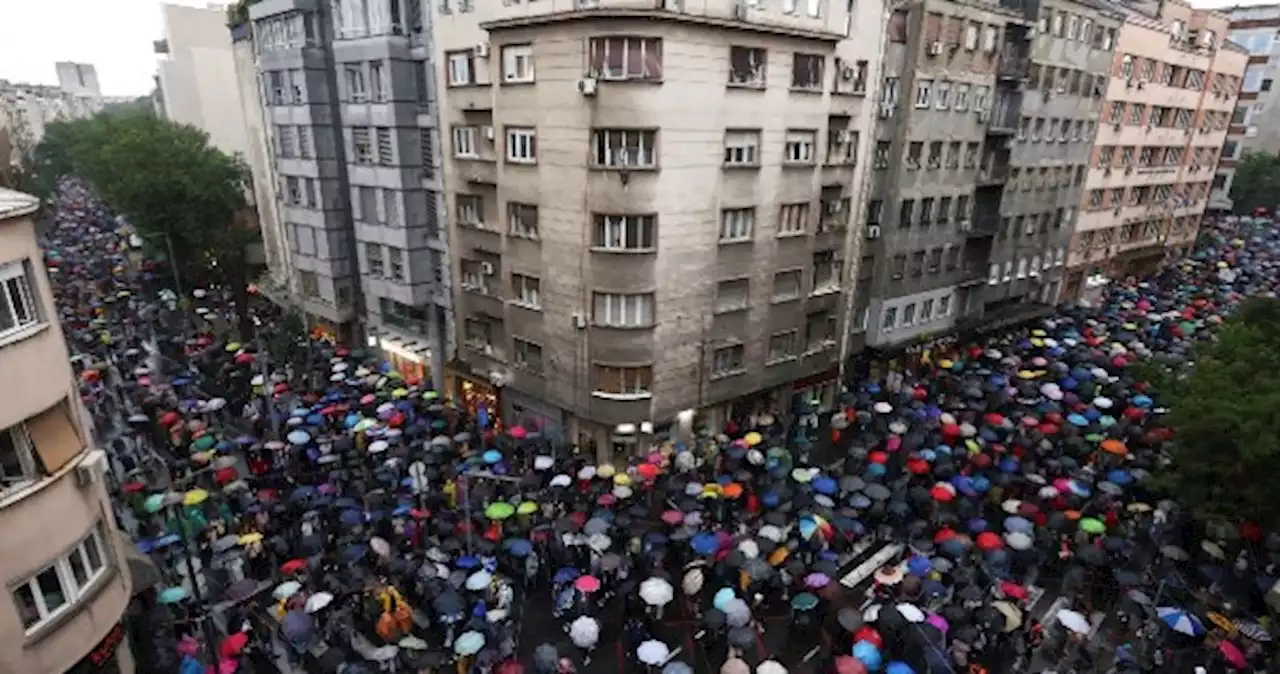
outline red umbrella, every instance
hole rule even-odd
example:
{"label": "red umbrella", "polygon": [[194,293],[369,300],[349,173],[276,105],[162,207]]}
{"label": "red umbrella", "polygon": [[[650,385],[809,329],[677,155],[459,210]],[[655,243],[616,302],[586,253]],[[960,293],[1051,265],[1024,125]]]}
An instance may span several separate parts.
{"label": "red umbrella", "polygon": [[877,630],[869,626],[862,626],[854,635],[854,642],[866,641],[875,645],[878,649],[883,647],[883,639]]}
{"label": "red umbrella", "polygon": [[930,464],[926,461],[919,458],[908,460],[907,465],[907,469],[912,473],[918,475],[923,475],[929,473],[931,469]]}
{"label": "red umbrella", "polygon": [[234,358],[234,362],[241,365],[250,364],[254,362],[254,355],[247,353],[241,353]]}
{"label": "red umbrella", "polygon": [[126,494],[131,494],[138,493],[146,489],[146,485],[141,482],[133,481],[125,483],[121,487],[121,491]]}
{"label": "red umbrella", "polygon": [[888,454],[881,451],[875,451],[868,454],[867,460],[871,463],[885,464],[888,460]]}
{"label": "red umbrella", "polygon": [[518,440],[522,440],[526,438],[529,432],[522,426],[517,425],[511,428],[508,432],[512,437]]}
{"label": "red umbrella", "polygon": [[637,474],[644,480],[652,480],[656,478],[661,471],[659,467],[650,463],[642,463],[635,468]]}
{"label": "red umbrella", "polygon": [[285,574],[293,574],[306,569],[308,565],[307,560],[298,558],[285,562],[281,567],[281,572]]}
{"label": "red umbrella", "polygon": [[931,489],[930,494],[934,500],[943,503],[948,503],[954,500],[956,494],[950,486],[939,483]]}
{"label": "red umbrella", "polygon": [[1004,424],[1005,419],[1003,415],[993,412],[985,415],[984,418],[985,423],[992,426],[1000,426]]}
{"label": "red umbrella", "polygon": [[160,418],[159,423],[164,426],[168,427],[172,426],[180,420],[181,416],[175,411],[171,411],[166,413]]}
{"label": "red umbrella", "polygon": [[289,391],[289,386],[284,383],[278,383],[273,388],[273,393],[277,394],[281,394]]}
{"label": "red umbrella", "polygon": [[976,540],[976,544],[979,549],[985,551],[995,550],[1003,547],[1003,543],[999,535],[989,531],[980,533]]}
{"label": "red umbrella", "polygon": [[953,439],[960,436],[962,432],[961,427],[956,424],[944,424],[941,429],[942,433],[946,438]]}
{"label": "red umbrella", "polygon": [[1020,600],[1025,600],[1028,596],[1028,592],[1023,586],[1007,581],[1002,580],[999,585],[1001,593],[1008,597]]}
{"label": "red umbrella", "polygon": [[221,657],[229,659],[237,656],[242,652],[249,642],[249,638],[247,634],[243,632],[239,632],[229,636],[222,641],[219,647],[219,653]]}
{"label": "red umbrella", "polygon": [[956,537],[956,532],[949,528],[944,528],[936,532],[933,539],[935,544],[940,544],[948,540],[950,540]]}
{"label": "red umbrella", "polygon": [[214,475],[216,483],[221,486],[234,481],[238,476],[236,469],[233,467],[228,467],[217,470]]}

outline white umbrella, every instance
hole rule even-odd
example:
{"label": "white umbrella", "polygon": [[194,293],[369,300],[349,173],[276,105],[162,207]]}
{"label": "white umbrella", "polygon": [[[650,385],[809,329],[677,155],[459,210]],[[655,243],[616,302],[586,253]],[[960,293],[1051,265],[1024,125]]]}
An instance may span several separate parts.
{"label": "white umbrella", "polygon": [[874,411],[879,414],[888,414],[893,411],[893,406],[886,402],[877,402],[873,407]]}
{"label": "white umbrella", "polygon": [[580,616],[569,625],[569,636],[574,645],[580,648],[587,649],[593,648],[598,642],[599,636],[599,624],[595,619],[588,616]]}
{"label": "white umbrella", "polygon": [[476,631],[468,631],[459,636],[453,645],[455,653],[462,656],[468,656],[473,655],[482,649],[486,640],[484,634]]}
{"label": "white umbrella", "polygon": [[1056,615],[1057,621],[1067,629],[1078,634],[1087,635],[1091,630],[1091,626],[1089,620],[1083,615],[1075,611],[1067,609],[1061,609]]}
{"label": "white umbrella", "polygon": [[705,584],[705,576],[701,569],[694,569],[690,570],[684,574],[682,581],[682,589],[686,595],[695,595],[701,591]]}
{"label": "white umbrella", "polygon": [[538,471],[543,471],[548,470],[555,465],[555,461],[553,457],[547,456],[536,456],[534,462],[534,469]]}
{"label": "white umbrella", "polygon": [[272,595],[277,599],[286,599],[297,593],[301,588],[301,584],[296,581],[287,581],[276,587]]}
{"label": "white umbrella", "polygon": [[655,666],[664,663],[670,655],[670,650],[666,643],[656,640],[649,640],[642,643],[637,650],[637,656],[640,661],[647,665]]}
{"label": "white umbrella", "polygon": [[926,616],[922,610],[913,604],[907,603],[898,603],[895,608],[909,623],[919,623],[924,622]]}
{"label": "white umbrella", "polygon": [[722,609],[726,616],[726,621],[730,627],[743,627],[747,625],[751,622],[751,613],[750,608],[744,600],[735,597],[724,604]]}
{"label": "white umbrella", "polygon": [[572,483],[572,478],[565,474],[559,474],[552,478],[549,484],[552,487],[569,487]]}
{"label": "white umbrella", "polygon": [[640,585],[639,594],[643,601],[650,606],[663,606],[671,602],[674,597],[674,591],[670,583],[664,578],[653,577],[646,580]]}
{"label": "white umbrella", "polygon": [[788,670],[781,664],[774,660],[766,660],[758,665],[756,669],[756,674],[787,674]]}
{"label": "white umbrella", "polygon": [[333,601],[334,597],[332,594],[325,592],[319,592],[307,598],[304,610],[308,613],[315,613],[325,608]]}
{"label": "white umbrella", "polygon": [[863,621],[869,623],[877,621],[882,607],[880,604],[871,604],[864,609],[862,615]]}
{"label": "white umbrella", "polygon": [[390,556],[391,550],[391,546],[389,542],[382,538],[378,537],[372,537],[369,542],[370,548],[379,556],[384,558]]}
{"label": "white umbrella", "polygon": [[778,526],[767,524],[760,528],[757,534],[760,538],[776,543],[780,543],[784,537],[784,533]]}
{"label": "white umbrella", "polygon": [[586,544],[593,550],[600,552],[604,552],[611,546],[612,542],[611,538],[607,535],[598,533],[589,537]]}
{"label": "white umbrella", "polygon": [[749,539],[745,539],[738,544],[737,549],[748,559],[753,559],[758,557],[760,552],[758,544],[753,540]]}
{"label": "white umbrella", "polygon": [[579,480],[588,480],[592,479],[596,476],[597,470],[595,466],[586,466],[578,471],[577,476]]}
{"label": "white umbrella", "polygon": [[478,591],[487,588],[492,580],[492,576],[489,572],[481,570],[470,575],[466,580],[465,585],[466,589],[473,591]]}

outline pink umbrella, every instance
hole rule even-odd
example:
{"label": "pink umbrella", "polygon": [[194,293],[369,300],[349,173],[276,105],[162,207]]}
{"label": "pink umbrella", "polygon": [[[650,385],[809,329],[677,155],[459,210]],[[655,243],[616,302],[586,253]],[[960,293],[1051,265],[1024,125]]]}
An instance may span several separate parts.
{"label": "pink umbrella", "polygon": [[949,625],[945,618],[935,613],[930,613],[926,618],[926,623],[931,624],[944,634],[948,633]]}
{"label": "pink umbrella", "polygon": [[584,575],[576,579],[574,583],[575,588],[582,592],[589,594],[598,591],[601,587],[601,581],[595,577],[590,575]]}
{"label": "pink umbrella", "polygon": [[1232,666],[1239,669],[1245,669],[1248,665],[1248,661],[1243,652],[1233,642],[1227,641],[1222,641],[1219,645],[1219,651]]}
{"label": "pink umbrella", "polygon": [[669,510],[662,513],[661,518],[664,523],[671,525],[678,525],[683,521],[684,517],[683,512],[676,510]]}
{"label": "pink umbrella", "polygon": [[522,426],[516,426],[511,428],[508,432],[514,439],[521,440],[526,438],[529,432]]}
{"label": "pink umbrella", "polygon": [[868,670],[864,664],[852,656],[846,655],[836,656],[835,663],[835,670],[837,674],[866,674]]}

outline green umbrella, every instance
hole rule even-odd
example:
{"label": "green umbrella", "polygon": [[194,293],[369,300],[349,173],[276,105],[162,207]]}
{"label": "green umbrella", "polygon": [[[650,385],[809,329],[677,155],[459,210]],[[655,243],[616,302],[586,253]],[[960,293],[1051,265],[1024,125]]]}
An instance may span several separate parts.
{"label": "green umbrella", "polygon": [[164,499],[165,495],[160,493],[150,495],[146,498],[143,504],[143,509],[149,513],[155,513],[161,510],[164,506]]}
{"label": "green umbrella", "polygon": [[438,399],[440,394],[434,390],[427,390],[422,392],[422,398],[426,400],[434,400]]}
{"label": "green umbrella", "polygon": [[206,451],[213,448],[217,441],[210,435],[204,435],[197,439],[192,444],[192,448],[197,451]]}
{"label": "green umbrella", "polygon": [[1079,529],[1087,533],[1094,534],[1101,534],[1106,531],[1106,527],[1103,522],[1095,518],[1082,518],[1079,523]]}
{"label": "green umbrella", "polygon": [[512,516],[515,512],[515,507],[506,502],[495,502],[487,506],[484,513],[487,518],[494,520],[504,520]]}
{"label": "green umbrella", "polygon": [[805,611],[811,610],[817,606],[819,602],[818,598],[813,594],[805,592],[797,595],[792,598],[791,603],[792,607],[796,610]]}

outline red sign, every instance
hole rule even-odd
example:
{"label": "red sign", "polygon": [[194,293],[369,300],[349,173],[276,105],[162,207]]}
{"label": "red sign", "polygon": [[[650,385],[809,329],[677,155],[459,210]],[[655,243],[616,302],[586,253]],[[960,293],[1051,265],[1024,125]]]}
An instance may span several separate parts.
{"label": "red sign", "polygon": [[86,674],[107,671],[112,671],[109,666],[113,663],[117,650],[126,637],[123,624],[117,623],[103,638],[71,671]]}

